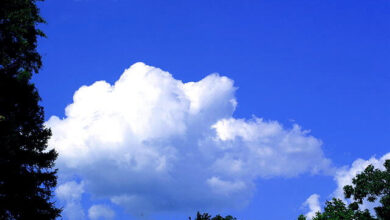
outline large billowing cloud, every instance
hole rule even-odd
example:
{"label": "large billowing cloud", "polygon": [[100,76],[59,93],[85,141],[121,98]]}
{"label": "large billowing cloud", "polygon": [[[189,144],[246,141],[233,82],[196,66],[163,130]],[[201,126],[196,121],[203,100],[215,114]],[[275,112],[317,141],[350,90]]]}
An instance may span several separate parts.
{"label": "large billowing cloud", "polygon": [[258,178],[268,178],[276,176],[292,177],[307,172],[315,173],[327,169],[329,162],[323,155],[321,147],[322,143],[297,125],[285,129],[278,121],[270,121],[255,117],[248,119],[239,119],[232,117],[237,103],[235,96],[235,88],[231,79],[215,74],[210,75],[197,82],[184,83],[176,79],[169,73],[142,63],[136,63],[126,70],[114,85],[100,80],[89,86],[84,86],[75,92],[73,103],[65,108],[65,118],[51,117],[47,124],[52,129],[53,135],[49,144],[57,149],[60,156],[57,163],[60,168],[62,180],[76,176],[83,181],[84,189],[95,198],[108,198],[112,203],[122,206],[131,213],[150,212],[189,209],[235,207],[245,204],[251,197],[254,187],[254,181]]}

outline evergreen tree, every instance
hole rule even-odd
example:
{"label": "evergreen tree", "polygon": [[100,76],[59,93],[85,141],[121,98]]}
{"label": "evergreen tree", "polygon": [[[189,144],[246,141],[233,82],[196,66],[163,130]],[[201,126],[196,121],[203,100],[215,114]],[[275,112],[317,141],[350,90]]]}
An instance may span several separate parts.
{"label": "evergreen tree", "polygon": [[36,0],[0,0],[0,7],[0,219],[54,219],[60,215],[60,209],[56,208],[52,199],[52,190],[56,185],[57,179],[56,174],[57,170],[53,168],[57,154],[55,150],[47,150],[47,142],[51,134],[50,130],[44,127],[44,115],[43,108],[39,105],[40,97],[34,85],[30,81],[33,74],[38,72],[41,66],[41,56],[36,52],[37,38],[45,36],[36,26],[44,21],[39,14],[39,10],[36,4]]}

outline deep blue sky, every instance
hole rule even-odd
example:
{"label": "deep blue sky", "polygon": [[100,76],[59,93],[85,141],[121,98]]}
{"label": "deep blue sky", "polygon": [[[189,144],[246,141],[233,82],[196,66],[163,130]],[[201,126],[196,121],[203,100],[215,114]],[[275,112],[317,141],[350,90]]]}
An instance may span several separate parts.
{"label": "deep blue sky", "polygon": [[[42,15],[48,23],[40,26],[49,38],[40,40],[39,51],[43,57],[43,69],[34,79],[41,95],[47,118],[53,115],[63,116],[65,107],[72,102],[73,92],[83,85],[88,85],[98,80],[105,80],[111,83],[118,79],[125,68],[138,61],[169,71],[176,78],[185,81],[196,81],[213,72],[217,72],[234,80],[238,89],[237,94],[238,106],[234,117],[250,118],[252,114],[266,119],[277,120],[289,128],[293,121],[310,130],[312,135],[322,140],[324,153],[338,167],[351,164],[357,157],[366,159],[374,155],[381,156],[390,150],[390,2],[386,0],[367,1],[355,0],[351,1],[305,0],[298,1],[280,0],[271,1],[197,0],[56,0],[40,3]],[[336,186],[331,176],[315,176],[305,175],[291,179],[278,178],[258,181],[258,190],[250,205],[243,210],[222,210],[221,212],[234,214],[241,219],[290,219],[306,211],[298,208],[313,193],[319,193],[324,201]]]}

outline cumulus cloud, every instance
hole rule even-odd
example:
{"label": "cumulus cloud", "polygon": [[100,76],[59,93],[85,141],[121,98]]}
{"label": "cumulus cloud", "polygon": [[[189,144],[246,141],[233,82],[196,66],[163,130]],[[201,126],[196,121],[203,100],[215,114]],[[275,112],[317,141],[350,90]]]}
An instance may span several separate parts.
{"label": "cumulus cloud", "polygon": [[185,83],[176,79],[169,73],[142,63],[136,63],[126,70],[119,79],[112,85],[104,81],[99,81],[89,86],[83,86],[75,92],[72,104],[66,106],[64,119],[52,116],[47,123],[54,133],[48,144],[56,148],[60,155],[57,164],[60,168],[62,180],[75,175],[83,180],[84,188],[95,198],[105,198],[134,214],[169,210],[235,207],[245,204],[251,197],[254,187],[254,181],[258,178],[268,178],[276,176],[291,177],[307,172],[314,173],[327,169],[330,161],[324,157],[321,147],[323,143],[298,125],[286,128],[276,121],[269,121],[256,117],[249,119],[240,119],[232,117],[237,104],[235,96],[236,89],[232,80],[214,73],[198,81]]}
{"label": "cumulus cloud", "polygon": [[90,207],[88,211],[88,217],[92,220],[110,220],[114,218],[115,216],[115,212],[109,207],[105,205],[94,205]]}
{"label": "cumulus cloud", "polygon": [[265,121],[262,119],[256,118],[249,120],[230,118],[218,120],[212,127],[216,132],[216,137],[214,141],[216,148],[222,151],[223,155],[215,160],[214,167],[230,175],[234,174],[257,177],[288,176],[295,176],[306,171],[315,173],[328,165],[329,161],[324,159],[321,147],[322,142],[313,137],[308,135],[309,131],[302,130],[300,126],[295,125],[290,129],[286,129],[279,123],[275,121]]}
{"label": "cumulus cloud", "polygon": [[80,220],[85,219],[85,214],[82,207],[81,202],[81,198],[84,191],[83,187],[83,183],[78,183],[74,181],[70,181],[62,184],[58,186],[55,192],[57,196],[64,204],[63,215],[68,218],[66,219],[73,220]]}
{"label": "cumulus cloud", "polygon": [[319,202],[319,197],[321,197],[317,194],[313,194],[302,204],[305,206],[309,208],[309,212],[305,214],[310,219],[312,219],[315,215],[316,213],[321,211],[320,203]]}

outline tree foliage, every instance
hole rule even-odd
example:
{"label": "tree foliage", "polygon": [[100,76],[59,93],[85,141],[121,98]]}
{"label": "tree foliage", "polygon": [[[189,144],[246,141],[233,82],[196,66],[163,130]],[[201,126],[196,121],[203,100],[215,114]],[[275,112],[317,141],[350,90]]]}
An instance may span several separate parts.
{"label": "tree foliage", "polygon": [[359,206],[365,200],[372,202],[379,200],[381,205],[374,208],[378,219],[390,219],[390,160],[387,160],[384,164],[385,170],[374,169],[374,166],[370,165],[365,169],[363,173],[357,175],[353,180],[353,186],[349,185],[345,186],[344,188],[345,198],[351,198],[355,201],[349,205],[351,209],[356,210]]}
{"label": "tree foliage", "polygon": [[313,220],[331,220],[329,219],[336,220],[373,220],[376,218],[373,218],[370,214],[368,210],[361,211],[359,210],[354,210],[346,206],[344,202],[343,201],[339,199],[333,198],[332,201],[327,201],[323,213],[317,213]]}
{"label": "tree foliage", "polygon": [[[352,202],[347,206],[342,200],[334,198],[330,201],[327,201],[323,212],[318,212],[312,220],[390,220],[390,160],[387,160],[384,165],[386,170],[375,169],[373,165],[369,165],[364,171],[353,178],[352,185],[344,186],[345,199],[352,199]],[[360,207],[365,200],[372,202],[379,200],[380,206],[374,208],[377,217],[373,217],[367,209],[361,211]],[[305,220],[306,216],[300,215],[297,220]]]}
{"label": "tree foliage", "polygon": [[39,14],[39,10],[36,4],[36,0],[1,0],[0,5],[0,219],[54,219],[60,215],[60,209],[56,208],[52,199],[52,188],[56,186],[57,179],[56,174],[57,170],[53,168],[57,154],[55,150],[47,150],[47,142],[51,134],[50,130],[44,127],[44,115],[43,108],[39,105],[40,97],[34,85],[30,81],[32,74],[37,73],[42,64],[41,57],[37,51],[37,38],[44,35],[36,26],[44,21]]}
{"label": "tree foliage", "polygon": [[[210,217],[212,216],[207,213],[204,213],[202,214],[198,212],[197,211],[197,215],[195,220],[237,220],[236,218],[229,215],[224,217],[222,217],[221,215],[217,215],[214,217]],[[190,220],[192,219],[190,218],[189,218]]]}

